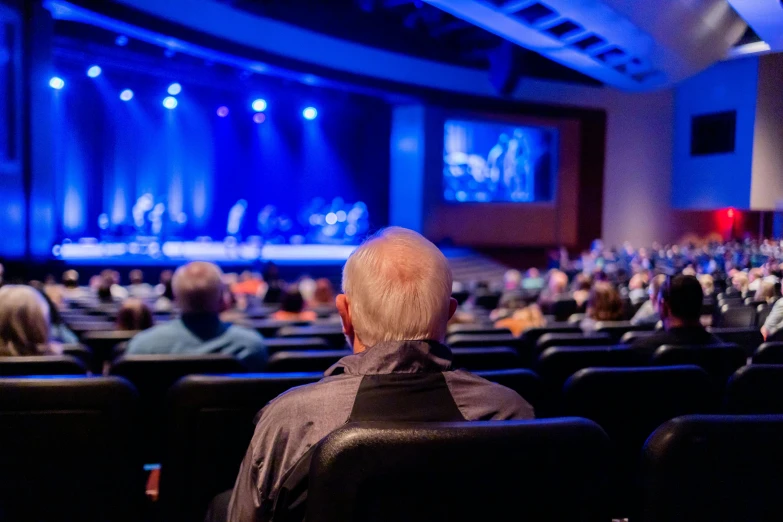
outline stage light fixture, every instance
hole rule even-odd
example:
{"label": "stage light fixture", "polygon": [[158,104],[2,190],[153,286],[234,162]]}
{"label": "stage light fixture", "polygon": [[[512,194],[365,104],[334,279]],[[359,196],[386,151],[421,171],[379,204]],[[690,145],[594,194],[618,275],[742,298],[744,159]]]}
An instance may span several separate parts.
{"label": "stage light fixture", "polygon": [[178,83],[173,83],[168,87],[167,91],[168,93],[169,94],[173,96],[180,94],[182,90],[182,86]]}
{"label": "stage light fixture", "polygon": [[64,80],[58,77],[52,77],[49,82],[49,86],[55,90],[59,90],[63,88],[65,84]]}
{"label": "stage light fixture", "polygon": [[100,66],[94,65],[90,67],[89,67],[87,71],[87,75],[91,78],[95,78],[99,76],[102,72],[102,70]]}
{"label": "stage light fixture", "polygon": [[259,112],[259,113],[254,114],[253,119],[254,123],[260,124],[264,122],[266,118],[264,114]]}
{"label": "stage light fixture", "polygon": [[229,110],[227,106],[222,106],[217,109],[217,115],[220,117],[225,117],[229,114]]}
{"label": "stage light fixture", "polygon": [[125,102],[129,101],[133,98],[134,94],[132,90],[130,89],[124,89],[120,94],[120,99]]}
{"label": "stage light fixture", "polygon": [[173,97],[173,96],[169,96],[165,98],[164,99],[162,103],[164,107],[168,109],[172,109],[176,108],[178,103],[176,98]]}
{"label": "stage light fixture", "polygon": [[317,117],[318,113],[316,109],[313,107],[308,107],[304,109],[302,113],[304,118],[308,120],[313,120]]}
{"label": "stage light fixture", "polygon": [[268,105],[265,99],[257,99],[253,101],[251,105],[252,109],[256,112],[263,112],[267,107]]}
{"label": "stage light fixture", "polygon": [[124,35],[118,35],[115,40],[115,44],[118,46],[123,47],[127,45],[129,41],[128,37]]}

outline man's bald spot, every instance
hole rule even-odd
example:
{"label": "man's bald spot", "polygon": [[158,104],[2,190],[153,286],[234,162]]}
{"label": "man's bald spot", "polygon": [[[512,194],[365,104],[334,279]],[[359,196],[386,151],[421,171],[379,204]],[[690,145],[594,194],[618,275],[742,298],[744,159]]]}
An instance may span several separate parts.
{"label": "man's bald spot", "polygon": [[222,271],[214,264],[206,262],[192,262],[177,269],[174,275],[172,283],[172,289],[176,300],[183,312],[198,313],[220,313],[223,292]]}

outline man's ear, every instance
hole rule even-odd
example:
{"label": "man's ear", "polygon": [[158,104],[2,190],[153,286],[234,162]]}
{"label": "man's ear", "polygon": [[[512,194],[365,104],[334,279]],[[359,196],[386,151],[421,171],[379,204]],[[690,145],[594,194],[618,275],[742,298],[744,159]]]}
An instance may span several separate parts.
{"label": "man's ear", "polygon": [[350,310],[350,302],[348,298],[345,294],[339,294],[336,298],[336,306],[341,319],[344,334],[350,339],[354,339],[354,330],[353,328]]}
{"label": "man's ear", "polygon": [[448,319],[450,320],[454,315],[457,309],[458,305],[458,301],[454,298],[452,297],[449,302],[449,310]]}

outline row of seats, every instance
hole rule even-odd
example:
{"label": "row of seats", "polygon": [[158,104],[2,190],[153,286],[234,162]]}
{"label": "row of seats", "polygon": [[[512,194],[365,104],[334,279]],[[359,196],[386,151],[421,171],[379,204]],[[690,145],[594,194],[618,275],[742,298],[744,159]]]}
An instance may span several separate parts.
{"label": "row of seats", "polygon": [[[688,366],[668,368],[616,369],[591,368],[578,373],[566,384],[567,414],[591,420],[554,419],[529,422],[401,426],[370,424],[346,439],[341,431],[325,439],[314,460],[308,506],[324,511],[311,520],[465,520],[486,520],[518,507],[535,520],[598,520],[642,514],[644,520],[731,520],[709,508],[706,512],[717,518],[684,518],[658,504],[655,518],[646,517],[650,506],[639,494],[671,489],[660,472],[681,468],[682,462],[716,461],[705,468],[709,481],[743,479],[755,484],[772,479],[775,486],[755,490],[744,485],[740,496],[722,486],[715,491],[730,494],[719,502],[735,498],[761,500],[767,505],[778,500],[783,480],[779,465],[783,454],[783,417],[708,417],[709,433],[734,437],[714,446],[700,428],[703,418],[667,420],[684,415],[714,412],[709,377],[699,368]],[[253,431],[253,418],[265,403],[288,388],[314,381],[319,375],[251,374],[185,377],[168,392],[164,412],[151,432],[144,433],[145,423],[139,423],[140,399],[133,385],[118,377],[0,379],[0,462],[0,505],[6,520],[137,520],[143,493],[144,440],[153,436],[163,440],[160,498],[170,521],[202,520],[209,501],[216,494],[231,488]],[[683,477],[676,478],[681,491],[709,491]],[[761,390],[782,398],[781,366],[773,388]],[[773,475],[748,476],[749,468],[775,470]],[[394,506],[376,496],[398,492]],[[774,518],[740,516],[732,520],[770,520]],[[350,498],[358,487],[368,496]],[[737,456],[755,455],[753,460],[739,460]],[[736,379],[747,379],[752,367]],[[640,467],[639,456],[643,449],[645,463]],[[380,482],[361,483],[373,476]],[[732,461],[725,469],[717,462]],[[726,471],[740,475],[724,478]]]}

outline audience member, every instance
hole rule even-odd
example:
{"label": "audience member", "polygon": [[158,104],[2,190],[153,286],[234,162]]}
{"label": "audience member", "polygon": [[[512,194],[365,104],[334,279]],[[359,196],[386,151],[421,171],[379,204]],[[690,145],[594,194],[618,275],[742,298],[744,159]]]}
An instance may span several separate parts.
{"label": "audience member", "polygon": [[499,320],[494,323],[495,328],[507,328],[515,336],[519,337],[527,330],[533,328],[538,328],[546,326],[546,320],[540,308],[537,304],[531,304],[515,311],[508,317]]}
{"label": "audience member", "polygon": [[645,274],[640,272],[632,276],[628,284],[628,297],[633,305],[637,305],[648,299],[647,291],[645,287],[646,283],[646,279]]}
{"label": "audience member", "polygon": [[70,330],[63,320],[58,308],[44,290],[44,286],[39,282],[31,282],[29,285],[39,292],[41,296],[47,303],[47,312],[50,326],[49,337],[50,341],[54,343],[71,344],[78,344],[79,340],[76,334]]}
{"label": "audience member", "polygon": [[619,293],[611,283],[599,281],[594,284],[587,302],[586,318],[581,321],[580,326],[582,330],[588,333],[594,331],[597,322],[622,320],[623,314],[623,304]]}
{"label": "audience member", "polygon": [[320,278],[315,281],[315,290],[311,304],[312,307],[323,306],[334,306],[335,302],[334,288],[330,280],[326,278]]}
{"label": "audience member", "polygon": [[63,297],[65,301],[70,301],[79,300],[89,296],[90,294],[87,290],[79,285],[79,275],[77,271],[72,269],[69,269],[63,273],[61,280],[62,281]]}
{"label": "audience member", "polygon": [[138,269],[134,269],[129,272],[130,285],[127,288],[128,295],[133,298],[145,299],[154,296],[154,288],[149,284],[144,282],[144,276],[142,271]]}
{"label": "audience member", "polygon": [[177,304],[182,313],[181,317],[153,327],[136,335],[129,343],[127,354],[212,354],[219,353],[232,355],[240,359],[252,370],[261,371],[265,365],[267,356],[262,337],[255,331],[226,323],[220,320],[219,315],[223,307],[223,287],[220,270],[215,264],[204,262],[193,262],[179,268],[175,273],[172,282],[173,294]]}
{"label": "audience member", "polygon": [[592,286],[592,281],[589,275],[582,273],[578,273],[575,278],[574,285],[574,289],[572,296],[576,302],[578,310],[586,310],[586,304],[589,297]]}
{"label": "audience member", "polygon": [[643,303],[631,319],[631,324],[636,325],[655,325],[661,320],[658,308],[658,294],[663,283],[666,279],[666,275],[658,274],[651,280],[647,290],[649,299]]}
{"label": "audience member", "polygon": [[310,459],[318,441],[347,422],[367,420],[386,421],[442,421],[532,419],[532,407],[514,392],[464,371],[451,369],[451,352],[443,343],[447,322],[458,305],[451,296],[452,276],[447,260],[434,245],[415,232],[399,228],[389,228],[369,239],[352,254],[344,268],[343,293],[336,298],[345,333],[355,354],[343,358],[326,372],[326,378],[320,382],[293,389],[274,400],[261,411],[252,440],[242,463],[230,503],[228,517],[231,521],[302,520],[306,501],[306,488]]}
{"label": "audience member", "polygon": [[705,298],[711,298],[715,295],[715,290],[714,279],[712,275],[708,274],[703,274],[697,277],[702,287]]}
{"label": "audience member", "polygon": [[269,261],[266,266],[262,277],[266,287],[263,297],[263,303],[268,304],[276,304],[280,303],[285,283],[280,276],[278,266]]}
{"label": "audience member", "polygon": [[737,271],[732,277],[732,285],[735,290],[744,297],[748,294],[749,288],[749,279],[746,273],[741,271]]}
{"label": "audience member", "polygon": [[154,312],[169,312],[173,311],[175,306],[174,299],[172,280],[173,275],[164,277],[162,273],[161,278],[161,283],[156,288],[156,292],[160,290],[160,293],[154,304]]}
{"label": "audience member", "polygon": [[295,285],[290,285],[283,294],[281,300],[281,308],[272,315],[272,319],[286,321],[314,321],[317,317],[316,313],[310,310],[304,310],[305,306],[304,300],[297,286]]}
{"label": "audience member", "polygon": [[698,345],[721,344],[719,339],[705,330],[700,322],[700,318],[703,299],[703,290],[698,280],[693,276],[678,275],[673,277],[667,277],[661,286],[658,296],[658,308],[663,324],[664,330],[637,340],[631,345],[631,349],[647,356],[652,356],[656,349],[663,345]]}
{"label": "audience member", "polygon": [[783,299],[778,299],[774,304],[764,324],[761,329],[761,333],[766,341],[778,341],[783,340]]}
{"label": "audience member", "polygon": [[153,316],[148,306],[140,299],[131,297],[125,300],[119,310],[117,316],[116,324],[118,330],[129,331],[140,331],[149,329],[154,325]]}
{"label": "audience member", "polygon": [[0,356],[25,356],[50,354],[57,352],[49,343],[50,326],[49,321],[49,306],[40,292],[29,286],[23,285],[6,285],[0,288]]}
{"label": "audience member", "polygon": [[545,313],[550,313],[553,306],[557,301],[573,299],[567,290],[568,284],[568,277],[564,272],[557,270],[550,271],[547,288],[542,291],[539,298],[539,304]]}
{"label": "audience member", "polygon": [[526,277],[522,280],[521,284],[522,290],[533,291],[533,292],[542,290],[546,284],[545,280],[541,276],[539,270],[535,268],[531,268],[526,272]]}
{"label": "audience member", "polygon": [[770,303],[775,302],[779,297],[778,288],[778,284],[772,280],[766,280],[761,282],[754,296],[755,301]]}
{"label": "audience member", "polygon": [[238,283],[234,284],[230,289],[233,294],[237,295],[254,296],[261,295],[264,290],[264,282],[259,275],[258,275],[246,270],[240,274]]}

